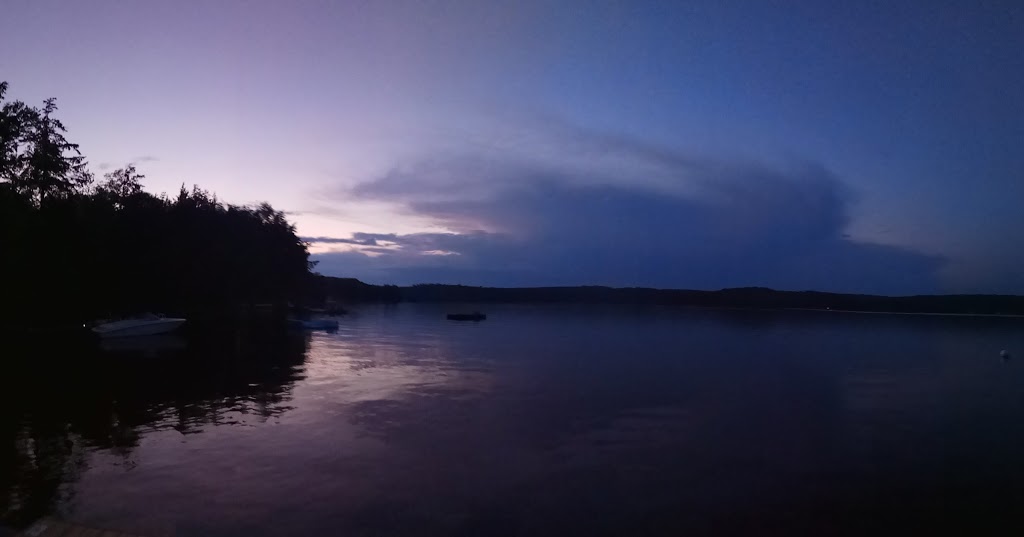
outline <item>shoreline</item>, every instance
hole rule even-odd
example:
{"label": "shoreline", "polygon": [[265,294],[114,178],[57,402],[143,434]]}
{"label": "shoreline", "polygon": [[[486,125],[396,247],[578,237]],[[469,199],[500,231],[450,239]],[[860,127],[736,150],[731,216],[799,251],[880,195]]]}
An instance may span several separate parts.
{"label": "shoreline", "polygon": [[931,312],[898,312],[876,311],[852,310],[827,309],[813,308],[782,308],[786,311],[806,311],[811,312],[834,313],[882,315],[932,316],[955,317],[990,318],[1007,318],[1024,319],[1024,315],[1018,314],[996,314],[974,313],[953,313]]}

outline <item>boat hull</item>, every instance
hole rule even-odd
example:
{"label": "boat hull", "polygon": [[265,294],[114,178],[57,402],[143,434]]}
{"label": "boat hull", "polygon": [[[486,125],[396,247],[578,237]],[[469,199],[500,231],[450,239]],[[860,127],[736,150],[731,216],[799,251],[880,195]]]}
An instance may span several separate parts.
{"label": "boat hull", "polygon": [[315,330],[336,330],[340,327],[337,321],[329,319],[312,319],[308,320],[294,319],[289,319],[289,326],[296,329]]}
{"label": "boat hull", "polygon": [[104,324],[96,327],[92,329],[93,333],[104,339],[109,338],[115,338],[149,336],[173,332],[187,321],[184,319],[170,318],[158,319],[160,320],[136,322],[128,322],[124,321]]}

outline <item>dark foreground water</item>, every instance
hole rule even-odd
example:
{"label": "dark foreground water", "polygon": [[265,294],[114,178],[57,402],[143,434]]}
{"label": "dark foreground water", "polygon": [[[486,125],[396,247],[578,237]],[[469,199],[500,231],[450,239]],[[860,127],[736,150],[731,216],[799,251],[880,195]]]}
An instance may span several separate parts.
{"label": "dark foreground water", "polygon": [[103,351],[55,340],[1,346],[3,391],[0,412],[0,516],[13,527],[49,513],[94,526],[182,536],[336,535],[353,536],[410,535],[859,535],[1012,534],[1024,529],[1024,357],[1000,360],[999,349],[1024,351],[1024,320],[804,313],[505,306],[488,308],[489,320],[478,324],[446,321],[442,306],[369,307],[341,320],[340,332],[299,334],[260,329],[209,340],[165,339]]}

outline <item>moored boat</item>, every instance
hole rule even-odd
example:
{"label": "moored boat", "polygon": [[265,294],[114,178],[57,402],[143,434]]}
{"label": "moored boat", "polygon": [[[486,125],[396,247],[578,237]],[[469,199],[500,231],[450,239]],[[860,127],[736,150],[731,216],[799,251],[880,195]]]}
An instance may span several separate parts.
{"label": "moored boat", "polygon": [[144,316],[97,324],[91,328],[92,332],[102,338],[112,338],[146,336],[169,333],[177,329],[185,323],[187,319],[179,318],[163,317],[151,314]]}
{"label": "moored boat", "polygon": [[287,320],[290,327],[298,329],[317,330],[338,330],[339,324],[336,320],[330,319],[292,319]]}

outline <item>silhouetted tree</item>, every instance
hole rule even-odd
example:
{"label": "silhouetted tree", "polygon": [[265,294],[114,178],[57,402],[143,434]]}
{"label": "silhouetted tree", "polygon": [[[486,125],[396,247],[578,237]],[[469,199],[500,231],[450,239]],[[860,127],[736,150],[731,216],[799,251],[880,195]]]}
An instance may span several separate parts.
{"label": "silhouetted tree", "polygon": [[143,175],[131,164],[109,173],[93,188],[87,188],[91,179],[77,145],[66,140],[64,125],[55,117],[56,107],[51,98],[40,111],[19,102],[2,101],[8,85],[0,83],[0,281],[5,287],[0,306],[0,317],[11,319],[45,318],[47,322],[81,322],[87,319],[149,310],[199,315],[211,311],[225,311],[250,302],[284,302],[301,296],[310,274],[307,244],[300,240],[284,214],[265,203],[250,207],[227,205],[200,187],[182,188],[175,199],[154,196],[142,190]]}
{"label": "silhouetted tree", "polygon": [[104,180],[96,187],[96,194],[110,197],[118,206],[123,206],[129,199],[142,193],[142,186],[141,181],[145,176],[138,173],[134,165],[129,163],[125,168],[121,168],[111,172],[104,174]]}
{"label": "silhouetted tree", "polygon": [[[54,117],[57,107],[55,98],[45,99],[43,109],[32,108],[19,101],[4,103],[0,110],[0,151],[4,152],[0,158],[0,177],[17,191],[27,195],[36,203],[41,203],[48,197],[66,197],[79,191],[90,183],[92,179],[78,145],[68,141],[65,136],[66,129],[61,121]],[[0,99],[5,95],[8,86],[6,82],[0,85]]]}
{"label": "silhouetted tree", "polygon": [[28,127],[32,119],[32,109],[20,101],[6,102],[4,101],[8,87],[8,82],[0,82],[0,134],[0,180],[9,183],[13,181],[17,173],[22,167],[24,156],[20,150],[21,146],[26,143]]}

